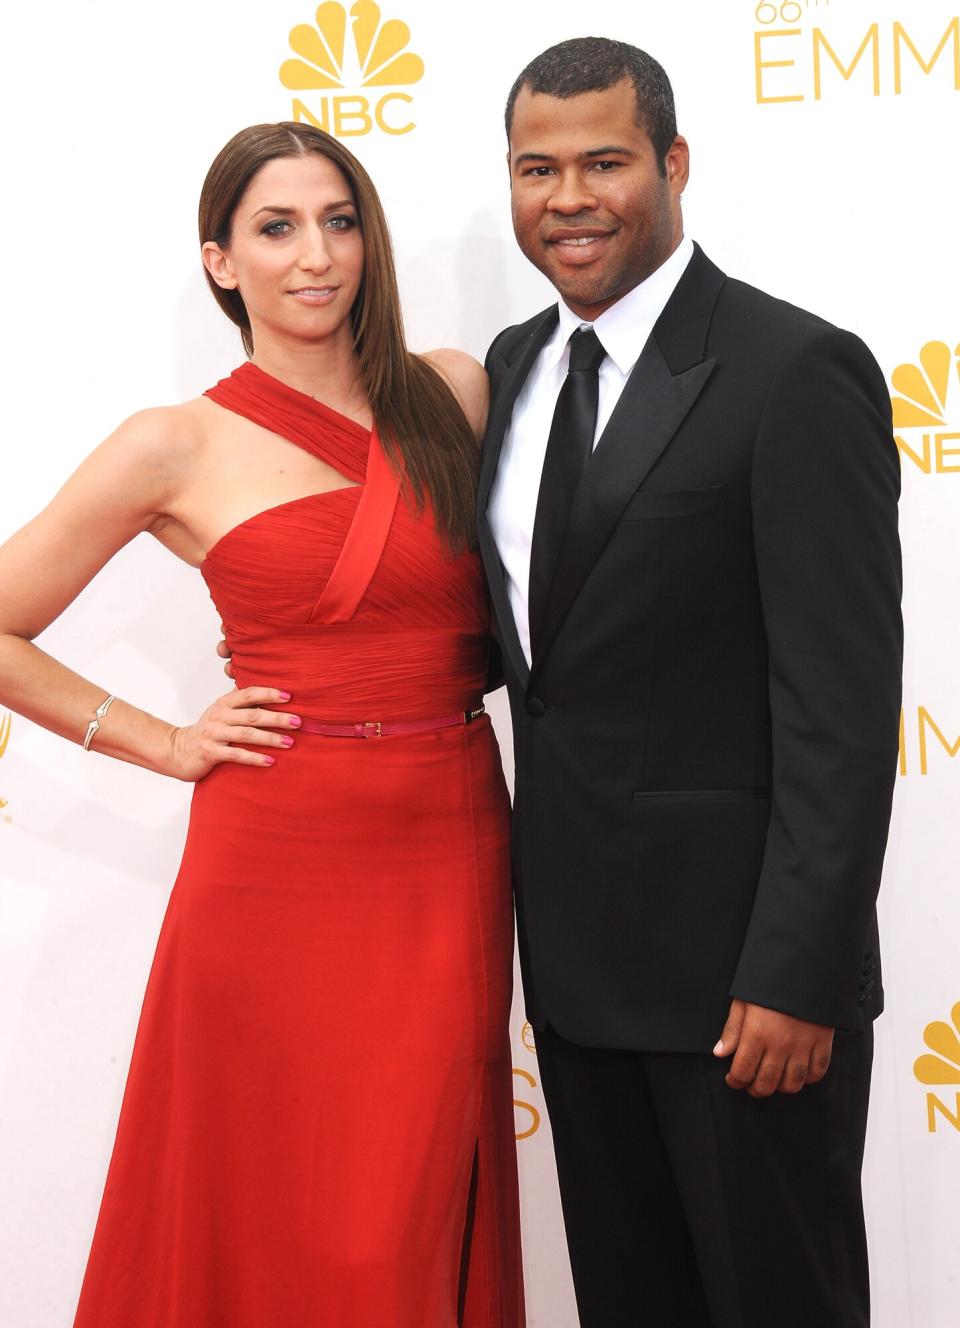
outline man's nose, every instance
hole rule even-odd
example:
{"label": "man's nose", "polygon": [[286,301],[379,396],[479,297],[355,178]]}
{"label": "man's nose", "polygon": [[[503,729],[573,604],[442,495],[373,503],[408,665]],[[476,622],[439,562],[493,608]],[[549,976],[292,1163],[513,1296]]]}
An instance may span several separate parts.
{"label": "man's nose", "polygon": [[557,177],[555,186],[547,201],[548,209],[566,216],[572,215],[578,212],[594,210],[598,205],[597,198],[579,172],[565,172]]}

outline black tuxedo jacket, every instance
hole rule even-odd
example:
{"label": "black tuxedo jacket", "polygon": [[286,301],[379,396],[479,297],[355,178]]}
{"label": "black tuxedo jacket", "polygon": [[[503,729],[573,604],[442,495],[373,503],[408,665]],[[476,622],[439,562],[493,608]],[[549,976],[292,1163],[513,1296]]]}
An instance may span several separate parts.
{"label": "black tuxedo jacket", "polygon": [[885,382],[871,354],[855,336],[726,276],[697,249],[639,359],[577,491],[529,669],[522,654],[486,509],[514,402],[557,317],[555,308],[500,334],[487,355],[493,396],[479,492],[480,540],[491,590],[513,718],[516,764],[514,863],[521,959],[529,1018],[587,1046],[706,1052],[721,1032],[732,996],[824,1024],[855,1028],[882,1008],[875,910],[897,761],[902,640],[897,505],[900,473]]}

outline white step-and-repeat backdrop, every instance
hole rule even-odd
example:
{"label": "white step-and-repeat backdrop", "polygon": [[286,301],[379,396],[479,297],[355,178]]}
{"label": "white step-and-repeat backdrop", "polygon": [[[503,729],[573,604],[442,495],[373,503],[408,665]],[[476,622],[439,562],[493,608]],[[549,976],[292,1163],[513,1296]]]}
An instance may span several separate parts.
{"label": "white step-and-repeat backdrop", "polygon": [[[195,236],[195,202],[208,162],[234,130],[257,121],[304,118],[343,137],[373,173],[393,227],[411,345],[458,345],[482,356],[494,333],[549,303],[550,289],[517,252],[510,227],[501,107],[514,74],[542,47],[589,30],[648,48],[670,72],[694,164],[685,200],[687,229],[724,269],[860,333],[888,373],[902,458],[908,640],[899,785],[882,902],[889,1009],[881,1021],[865,1177],[877,1328],[952,1328],[958,1321],[958,1182],[960,1178],[960,918],[956,848],[960,739],[957,515],[960,511],[960,280],[957,257],[960,24],[956,0],[706,0],[456,4],[419,0],[349,1],[344,59],[322,66],[317,30],[341,7],[307,0],[54,1],[5,7],[1,23],[5,194],[0,212],[4,338],[0,537],[30,517],[89,449],[135,408],[193,397],[241,360],[240,343],[204,289]],[[189,788],[72,748],[0,710],[0,1322],[7,1328],[64,1328],[70,1321],[103,1182],[144,983],[184,832]],[[142,536],[113,562],[41,643],[82,672],[172,721],[190,721],[224,685],[214,655],[218,624],[199,576]],[[534,1042],[518,1009],[512,1025],[530,1326],[576,1328]],[[354,19],[379,33],[362,62],[351,33]],[[496,718],[510,760],[505,710],[497,703]]]}

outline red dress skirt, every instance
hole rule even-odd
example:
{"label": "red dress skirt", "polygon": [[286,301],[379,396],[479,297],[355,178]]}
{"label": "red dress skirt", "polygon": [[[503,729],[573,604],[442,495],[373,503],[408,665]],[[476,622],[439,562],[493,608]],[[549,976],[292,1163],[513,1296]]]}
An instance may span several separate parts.
{"label": "red dress skirt", "polygon": [[[508,858],[508,799],[492,727],[485,716],[467,725],[381,738],[343,739],[303,733],[270,771],[222,763],[195,788],[186,847],[153,962],[75,1328],[457,1328],[521,1328],[524,1321],[508,1033],[513,937]],[[434,718],[478,707],[485,675],[488,604],[476,556],[452,557],[440,544],[430,510],[415,513],[373,434],[247,363],[206,395],[322,458],[358,485],[281,504],[231,529],[208,554],[202,572],[227,629],[238,686],[277,686],[292,692],[291,709],[309,719],[337,722]]]}

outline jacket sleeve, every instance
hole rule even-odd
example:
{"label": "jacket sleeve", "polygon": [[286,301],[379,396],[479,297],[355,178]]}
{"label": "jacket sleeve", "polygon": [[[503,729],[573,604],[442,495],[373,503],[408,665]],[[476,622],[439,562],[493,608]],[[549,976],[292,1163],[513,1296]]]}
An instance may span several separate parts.
{"label": "jacket sleeve", "polygon": [[758,891],[731,991],[733,996],[829,1026],[858,1027],[860,974],[880,879],[897,765],[902,651],[901,570],[897,524],[900,466],[891,428],[889,397],[881,373],[866,347],[851,334],[824,326],[784,360],[770,386],[760,422],[753,463],[752,500],[757,569],[769,652],[769,689],[772,738],[772,811]]}

